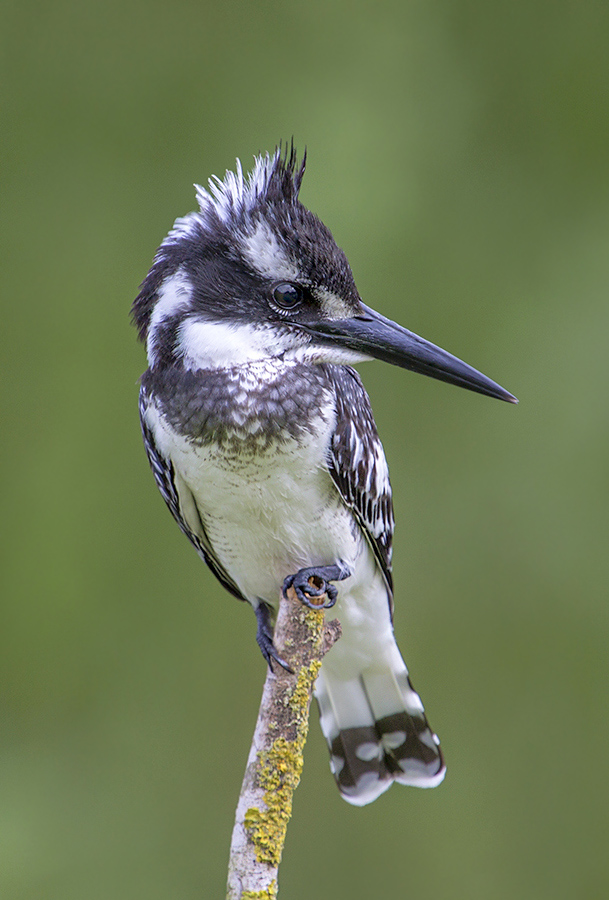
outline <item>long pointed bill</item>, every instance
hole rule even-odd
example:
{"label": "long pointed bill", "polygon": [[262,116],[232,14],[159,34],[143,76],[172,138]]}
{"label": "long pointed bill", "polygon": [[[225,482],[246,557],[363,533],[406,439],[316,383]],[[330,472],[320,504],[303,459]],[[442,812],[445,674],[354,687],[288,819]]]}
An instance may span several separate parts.
{"label": "long pointed bill", "polygon": [[449,353],[411,332],[368,307],[362,304],[363,314],[352,318],[336,320],[327,320],[307,329],[325,342],[343,347],[413,371],[493,397],[513,403],[519,402],[513,395],[484,375]]}

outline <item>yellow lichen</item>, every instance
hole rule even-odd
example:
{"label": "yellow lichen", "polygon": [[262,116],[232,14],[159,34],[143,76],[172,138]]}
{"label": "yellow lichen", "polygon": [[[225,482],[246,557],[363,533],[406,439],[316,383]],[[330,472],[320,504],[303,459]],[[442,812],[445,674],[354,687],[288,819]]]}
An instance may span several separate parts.
{"label": "yellow lichen", "polygon": [[253,844],[257,860],[278,868],[280,862],[288,823],[291,816],[293,794],[300,780],[303,767],[303,753],[308,730],[308,706],[312,687],[321,665],[320,661],[313,661],[300,670],[296,684],[289,697],[289,704],[294,713],[295,739],[290,741],[282,737],[273,742],[268,751],[259,754],[260,766],[257,777],[264,792],[263,800],[266,808],[262,810],[256,807],[249,807],[244,818],[244,824],[249,837]]}
{"label": "yellow lichen", "polygon": [[314,610],[305,611],[305,623],[310,633],[309,641],[315,642],[320,640],[324,623],[324,614],[323,609],[318,610],[320,611]]}
{"label": "yellow lichen", "polygon": [[[244,825],[253,846],[257,861],[278,868],[281,859],[288,823],[292,813],[293,794],[300,780],[303,767],[303,753],[308,730],[308,712],[312,688],[321,666],[320,660],[314,660],[300,669],[296,683],[286,696],[285,703],[291,710],[292,726],[296,733],[293,741],[282,737],[275,739],[267,751],[259,753],[259,766],[256,777],[264,793],[263,798],[265,808],[251,807],[245,812]],[[311,642],[321,642],[324,619],[323,611],[304,611]],[[247,895],[248,899],[267,898],[264,893]],[[268,896],[274,898],[276,893]]]}
{"label": "yellow lichen", "polygon": [[298,716],[302,715],[307,717],[309,699],[312,688],[321,666],[321,661],[314,660],[308,666],[304,666],[299,672],[297,682],[289,698],[289,702],[290,706]]}
{"label": "yellow lichen", "polygon": [[246,891],[241,894],[241,900],[276,900],[277,894],[277,884],[276,880],[272,880],[266,889],[258,891]]}
{"label": "yellow lichen", "polygon": [[273,742],[269,750],[260,754],[260,768],[258,774],[260,785],[264,791],[263,799],[266,809],[262,810],[256,807],[248,808],[244,818],[244,825],[253,844],[257,860],[278,868],[280,862],[288,823],[291,816],[293,793],[299,782],[303,766],[303,751],[306,733],[303,737],[299,734],[295,741],[288,741],[284,738],[279,738]]}

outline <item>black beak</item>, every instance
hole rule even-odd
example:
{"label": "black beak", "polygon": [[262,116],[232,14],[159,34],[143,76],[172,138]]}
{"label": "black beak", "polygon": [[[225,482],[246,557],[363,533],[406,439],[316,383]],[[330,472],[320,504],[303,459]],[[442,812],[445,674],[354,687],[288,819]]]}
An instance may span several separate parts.
{"label": "black beak", "polygon": [[519,402],[513,395],[484,375],[449,353],[404,328],[362,304],[362,313],[352,318],[324,321],[306,328],[326,343],[345,347],[362,354],[474,391],[512,403]]}

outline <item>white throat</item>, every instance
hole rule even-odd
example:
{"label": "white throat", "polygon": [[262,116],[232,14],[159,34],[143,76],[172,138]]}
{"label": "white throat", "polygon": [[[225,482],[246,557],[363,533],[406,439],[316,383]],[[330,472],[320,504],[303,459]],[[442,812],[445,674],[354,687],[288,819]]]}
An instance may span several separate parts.
{"label": "white throat", "polygon": [[244,365],[279,355],[282,351],[280,334],[270,326],[266,327],[254,326],[242,323],[237,324],[233,323],[207,322],[190,317],[180,326],[178,334],[178,351],[187,369],[221,369]]}

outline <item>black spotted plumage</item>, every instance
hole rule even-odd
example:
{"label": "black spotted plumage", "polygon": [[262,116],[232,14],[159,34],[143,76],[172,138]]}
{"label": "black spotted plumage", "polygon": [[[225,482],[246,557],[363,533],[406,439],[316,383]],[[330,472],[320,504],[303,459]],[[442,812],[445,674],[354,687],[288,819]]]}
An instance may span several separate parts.
{"label": "black spotted plumage", "polygon": [[346,504],[351,508],[372,548],[384,575],[392,605],[393,585],[391,560],[394,519],[391,487],[388,475],[381,478],[378,487],[375,467],[380,456],[384,461],[384,453],[374,420],[369,398],[356,371],[349,367],[332,366],[332,377],[336,393],[336,426],[329,450],[328,467],[331,475]]}

